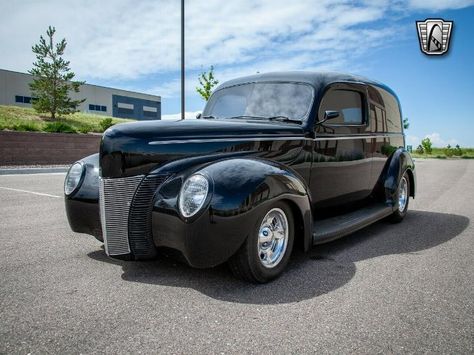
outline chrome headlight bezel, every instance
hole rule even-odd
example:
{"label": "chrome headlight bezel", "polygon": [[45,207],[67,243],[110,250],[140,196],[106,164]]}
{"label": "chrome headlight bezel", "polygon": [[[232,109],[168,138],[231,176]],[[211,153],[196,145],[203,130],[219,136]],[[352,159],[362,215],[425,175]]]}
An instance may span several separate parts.
{"label": "chrome headlight bezel", "polygon": [[[72,164],[67,173],[64,183],[64,193],[66,196],[70,196],[75,193],[79,189],[83,182],[85,175],[86,170],[84,164],[81,162],[76,162]],[[73,182],[70,187],[69,183],[71,180],[71,178],[75,180]]]}
{"label": "chrome headlight bezel", "polygon": [[[191,218],[195,216],[198,212],[202,210],[205,205],[210,193],[211,184],[210,179],[206,176],[200,173],[194,173],[185,179],[181,187],[178,199],[178,206],[180,214],[185,218]],[[199,197],[197,201],[191,201],[200,188]],[[195,204],[190,209],[189,202]]]}

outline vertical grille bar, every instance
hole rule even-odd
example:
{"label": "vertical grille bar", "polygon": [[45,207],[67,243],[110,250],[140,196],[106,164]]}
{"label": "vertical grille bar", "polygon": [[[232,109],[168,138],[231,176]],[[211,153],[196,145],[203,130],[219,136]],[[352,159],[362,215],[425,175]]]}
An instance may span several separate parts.
{"label": "vertical grille bar", "polygon": [[152,227],[152,218],[153,200],[155,193],[158,188],[166,179],[169,175],[149,175],[144,178],[140,184],[134,196],[130,210],[129,219],[129,241],[131,249],[136,259],[150,259],[156,256],[156,249],[153,242]]}
{"label": "vertical grille bar", "polygon": [[100,213],[106,253],[111,256],[118,255],[130,254],[131,251],[128,238],[129,218],[130,207],[135,193],[140,183],[143,179],[143,175],[131,177],[108,179],[101,179],[100,186]]}

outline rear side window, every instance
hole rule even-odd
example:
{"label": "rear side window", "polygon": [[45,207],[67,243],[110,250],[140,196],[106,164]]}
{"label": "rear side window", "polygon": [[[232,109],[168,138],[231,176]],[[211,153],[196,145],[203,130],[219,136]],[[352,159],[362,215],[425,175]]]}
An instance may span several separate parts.
{"label": "rear side window", "polygon": [[324,118],[325,111],[339,111],[339,117],[330,120],[327,124],[337,124],[358,125],[364,123],[363,114],[363,101],[362,94],[356,91],[348,90],[342,90],[338,89],[328,91],[324,96],[321,102],[319,113],[319,121]]}
{"label": "rear side window", "polygon": [[372,129],[377,132],[384,132],[399,133],[402,131],[401,118],[401,114],[398,101],[392,94],[381,88],[377,87],[378,88],[372,88],[372,95],[369,89],[370,105],[370,112]]}
{"label": "rear side window", "polygon": [[397,100],[389,93],[382,89],[378,89],[383,99],[386,113],[387,127],[387,132],[395,132],[397,133],[402,131],[401,126],[401,115],[399,105]]}

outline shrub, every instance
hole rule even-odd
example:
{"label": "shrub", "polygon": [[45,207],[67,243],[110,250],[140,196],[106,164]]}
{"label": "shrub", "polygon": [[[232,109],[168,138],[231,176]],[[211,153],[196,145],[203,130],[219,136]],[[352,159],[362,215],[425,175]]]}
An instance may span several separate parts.
{"label": "shrub", "polygon": [[452,157],[454,153],[454,152],[450,145],[448,143],[448,145],[444,150],[445,155],[448,157]]}
{"label": "shrub", "polygon": [[102,131],[104,131],[110,127],[114,125],[112,118],[105,118],[100,121],[100,125],[102,129]]}
{"label": "shrub", "polygon": [[45,125],[45,126],[43,130],[46,132],[57,133],[76,133],[76,131],[73,127],[66,123],[62,122],[50,122]]}
{"label": "shrub", "polygon": [[11,128],[16,131],[39,131],[40,129],[39,125],[32,122],[23,122],[16,124]]}
{"label": "shrub", "polygon": [[419,154],[424,154],[424,150],[422,145],[420,144],[416,149],[416,153]]}
{"label": "shrub", "polygon": [[456,145],[456,146],[453,151],[454,155],[457,156],[462,156],[463,152],[459,145]]}
{"label": "shrub", "polygon": [[81,133],[85,134],[94,130],[93,129],[91,126],[85,125],[86,126],[82,126],[78,128],[78,131]]}
{"label": "shrub", "polygon": [[425,153],[427,154],[431,154],[432,152],[432,144],[431,140],[427,137],[422,140],[421,144]]}

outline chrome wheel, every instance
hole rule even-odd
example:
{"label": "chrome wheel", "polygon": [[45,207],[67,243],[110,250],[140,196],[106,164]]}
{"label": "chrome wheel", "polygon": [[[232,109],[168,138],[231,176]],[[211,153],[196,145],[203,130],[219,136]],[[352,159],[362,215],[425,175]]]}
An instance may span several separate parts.
{"label": "chrome wheel", "polygon": [[408,198],[408,184],[406,179],[404,175],[400,181],[398,193],[398,197],[399,203],[398,208],[399,212],[403,213],[405,210],[407,204]]}
{"label": "chrome wheel", "polygon": [[287,250],[289,230],[287,217],[282,209],[278,208],[273,208],[264,217],[259,229],[258,238],[258,251],[259,259],[262,265],[267,268],[273,268],[279,264],[285,254],[286,248]]}

